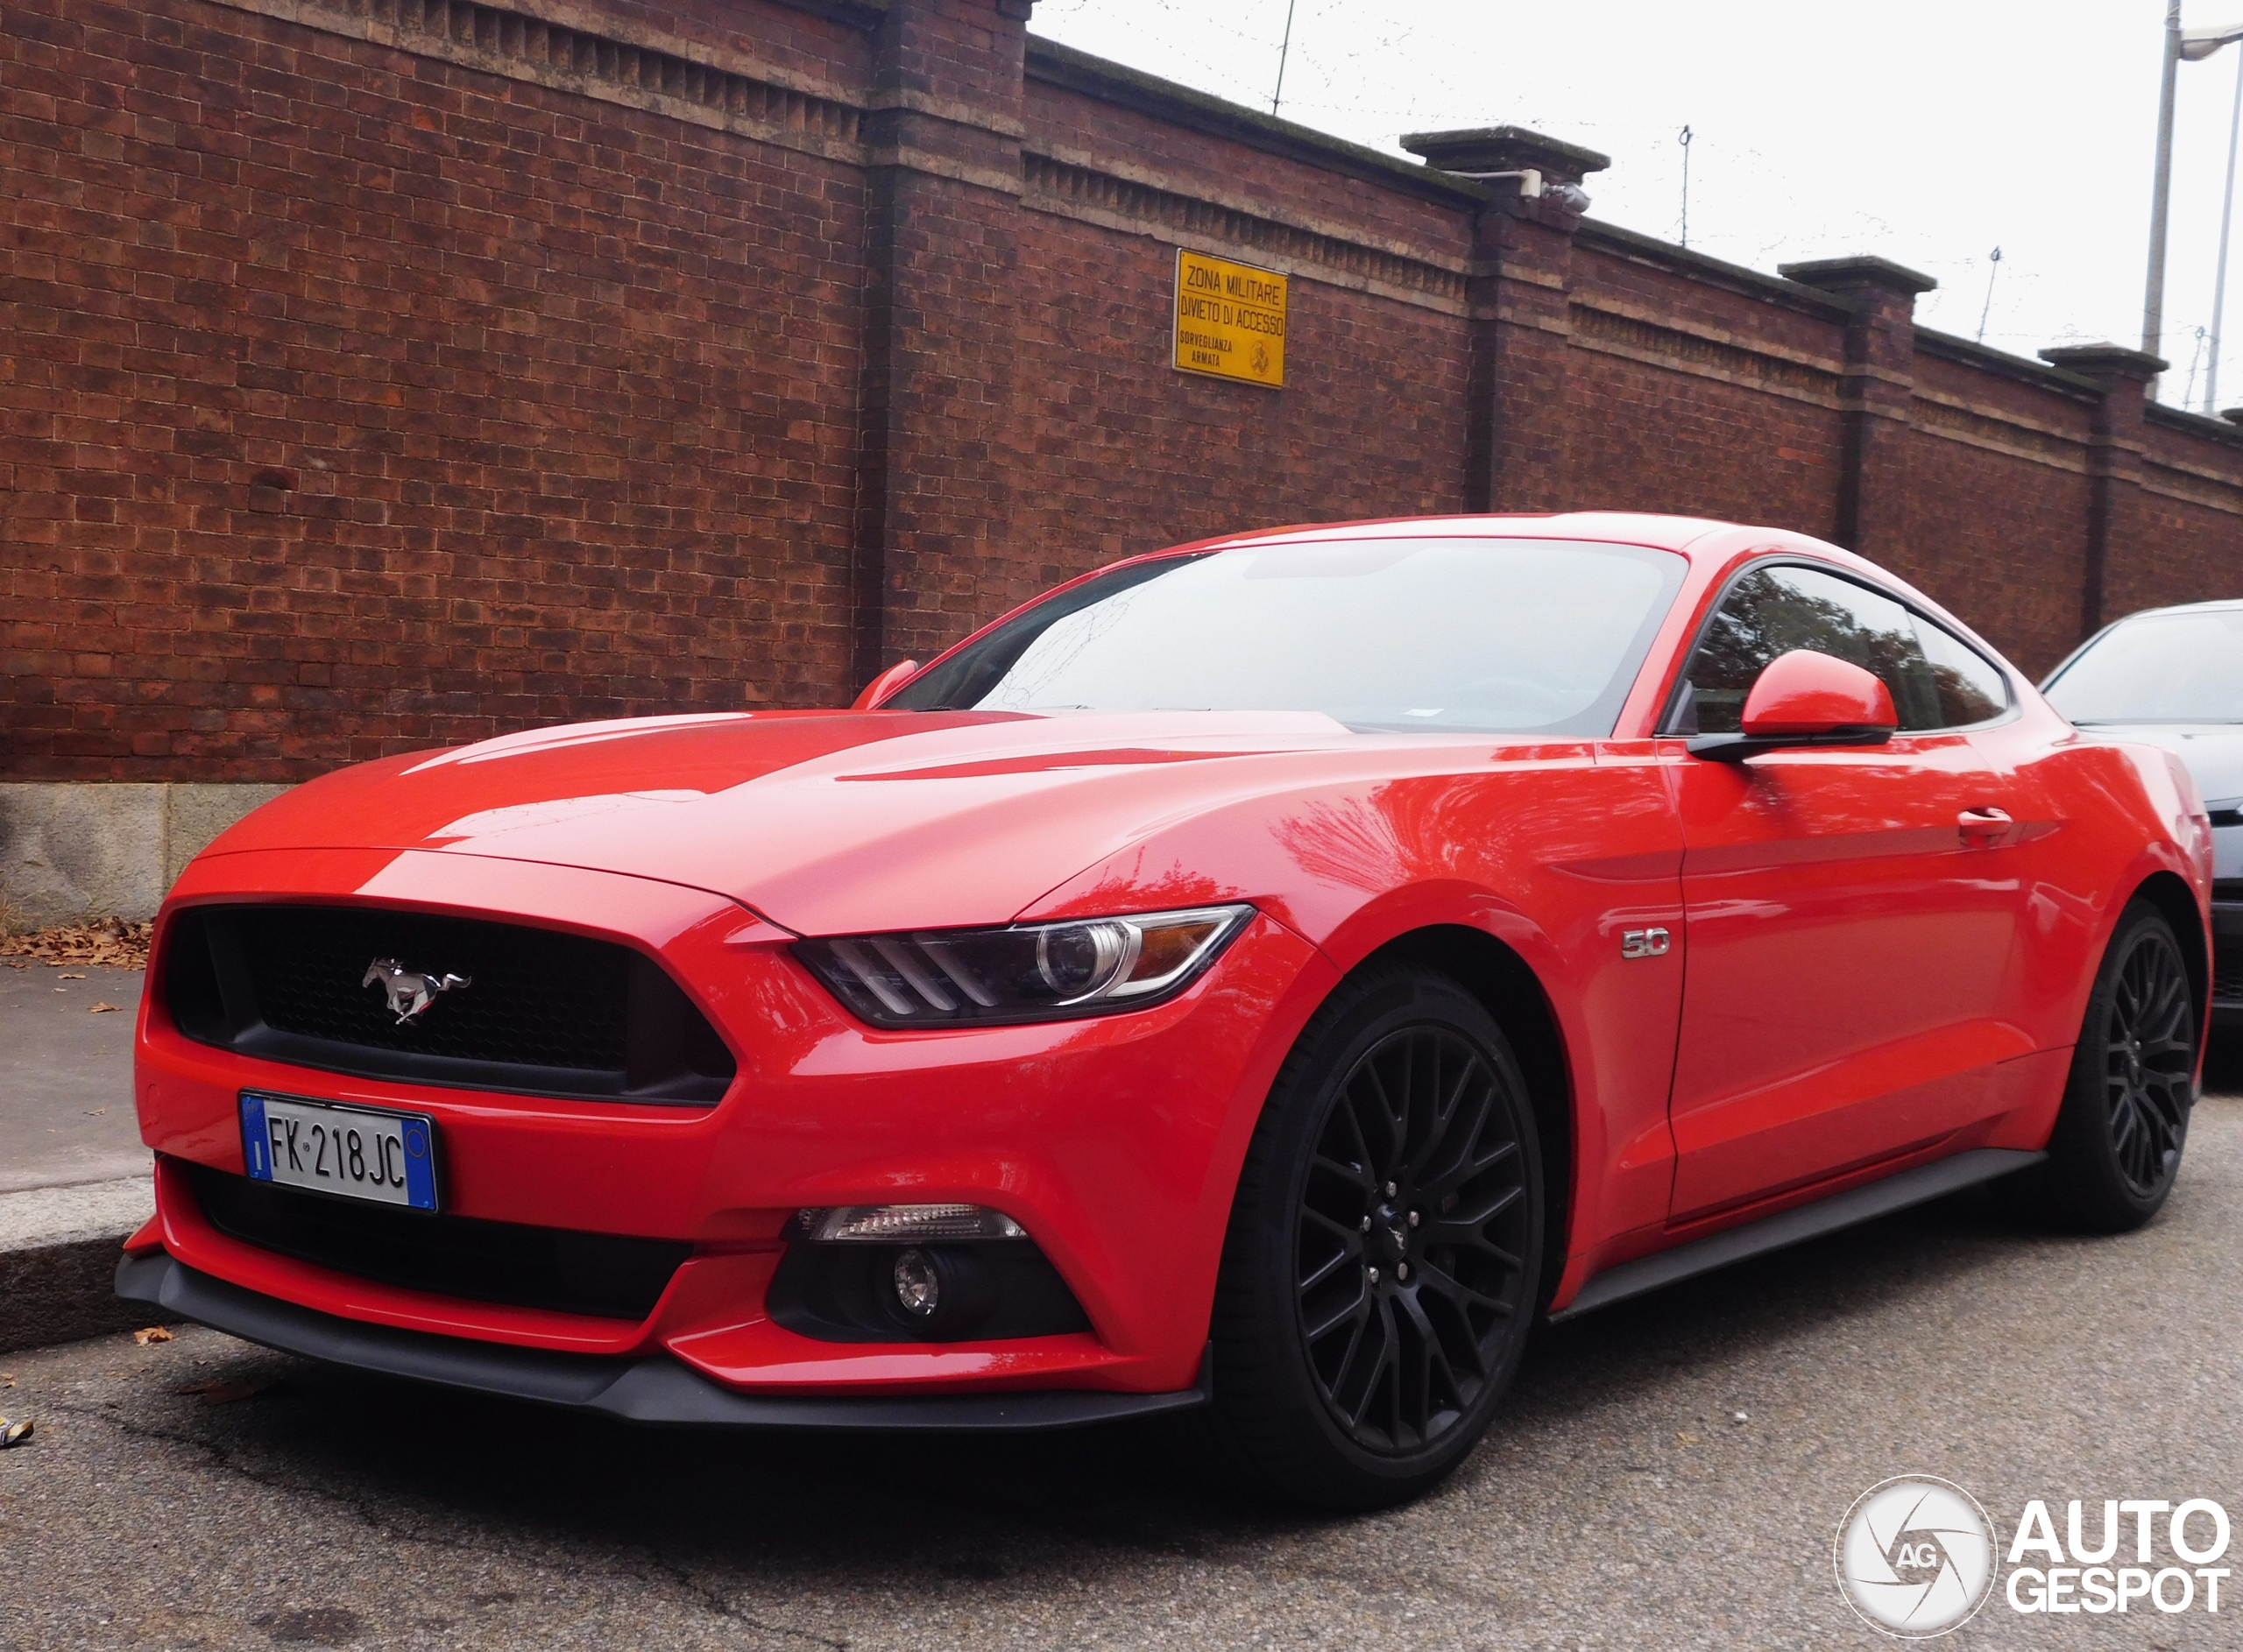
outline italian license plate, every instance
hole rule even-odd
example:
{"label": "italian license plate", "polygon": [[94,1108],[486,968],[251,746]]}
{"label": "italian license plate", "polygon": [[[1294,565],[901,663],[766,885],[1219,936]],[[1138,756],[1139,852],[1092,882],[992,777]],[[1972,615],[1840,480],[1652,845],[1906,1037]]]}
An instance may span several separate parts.
{"label": "italian license plate", "polygon": [[239,1099],[244,1158],[251,1178],[345,1197],[434,1211],[437,1208],[435,1169],[435,1131],[428,1117],[301,1099],[262,1092],[243,1091]]}

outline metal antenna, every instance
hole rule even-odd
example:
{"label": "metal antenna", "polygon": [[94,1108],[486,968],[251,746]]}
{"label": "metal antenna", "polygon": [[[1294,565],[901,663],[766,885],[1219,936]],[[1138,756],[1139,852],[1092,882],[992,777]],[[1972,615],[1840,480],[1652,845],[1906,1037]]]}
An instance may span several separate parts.
{"label": "metal antenna", "polygon": [[1680,246],[1687,251],[1688,244],[1688,217],[1689,187],[1689,151],[1694,134],[1690,126],[1687,124],[1679,132],[1678,141],[1682,150],[1682,169]]}
{"label": "metal antenna", "polygon": [[1983,344],[1999,264],[2003,257],[2002,250],[1997,245],[1990,254],[1990,272],[1985,302],[1976,342]]}
{"label": "metal antenna", "polygon": [[2193,395],[2193,385],[2198,367],[2202,360],[2207,336],[2207,329],[2200,325],[2194,330],[2195,344],[2192,351],[2189,374],[2182,399],[2182,406],[2185,409]]}
{"label": "metal antenna", "polygon": [[1290,39],[1297,0],[1289,0],[1280,56],[1277,81],[1271,102],[1270,112],[1273,116],[1277,114],[1290,46]]}

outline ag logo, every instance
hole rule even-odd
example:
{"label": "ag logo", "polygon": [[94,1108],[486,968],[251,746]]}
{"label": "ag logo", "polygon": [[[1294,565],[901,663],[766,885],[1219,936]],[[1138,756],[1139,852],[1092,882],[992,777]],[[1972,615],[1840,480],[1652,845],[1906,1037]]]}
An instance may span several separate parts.
{"label": "ag logo", "polygon": [[1923,1639],[1945,1634],[1962,1625],[1985,1603],[1993,1580],[1995,1546],[1992,1523],[1977,1500],[1957,1486],[1931,1476],[1910,1476],[1887,1480],[1856,1501],[1839,1528],[1833,1552],[1841,1590],[1851,1607],[1874,1627],[1900,1638]]}

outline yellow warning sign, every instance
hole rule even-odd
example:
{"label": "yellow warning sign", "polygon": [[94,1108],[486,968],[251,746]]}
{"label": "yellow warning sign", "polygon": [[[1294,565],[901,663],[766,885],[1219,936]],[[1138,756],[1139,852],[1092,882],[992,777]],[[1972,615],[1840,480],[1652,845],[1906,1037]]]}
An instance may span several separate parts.
{"label": "yellow warning sign", "polygon": [[1289,280],[1284,275],[1180,249],[1177,258],[1174,366],[1180,371],[1213,375],[1274,388],[1283,387]]}

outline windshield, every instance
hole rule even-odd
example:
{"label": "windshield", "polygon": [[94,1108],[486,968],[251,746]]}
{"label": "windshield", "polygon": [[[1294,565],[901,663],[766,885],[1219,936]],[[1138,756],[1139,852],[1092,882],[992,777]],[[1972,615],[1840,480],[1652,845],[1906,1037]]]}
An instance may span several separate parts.
{"label": "windshield", "polygon": [[892,709],[1025,711],[1202,710],[1319,711],[1358,731],[1450,731],[1606,736],[1686,568],[1680,555],[1642,547],[1582,541],[1398,538],[1240,547],[1122,567],[1038,604],[922,674],[884,704]]}
{"label": "windshield", "polygon": [[2125,621],[2105,632],[2046,687],[2047,697],[2063,716],[2077,724],[2217,722],[2243,724],[2243,609],[2214,609],[2153,614]]}

